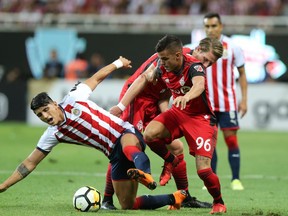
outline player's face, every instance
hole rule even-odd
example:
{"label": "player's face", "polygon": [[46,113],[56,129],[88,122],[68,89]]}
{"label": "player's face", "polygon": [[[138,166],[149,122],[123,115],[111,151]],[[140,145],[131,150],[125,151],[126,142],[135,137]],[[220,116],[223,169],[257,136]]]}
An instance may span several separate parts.
{"label": "player's face", "polygon": [[170,52],[170,51],[166,49],[158,53],[158,56],[160,60],[161,64],[165,69],[167,72],[176,71],[180,70],[180,69],[182,65],[182,56],[183,56],[181,52]]}
{"label": "player's face", "polygon": [[47,104],[49,105],[43,106],[35,110],[34,112],[40,120],[52,126],[58,125],[62,123],[64,120],[64,115],[62,111],[59,107],[56,102],[51,103]]}
{"label": "player's face", "polygon": [[218,18],[214,17],[212,18],[205,18],[204,21],[204,25],[206,36],[210,38],[220,39],[220,38],[223,28],[222,24],[219,22]]}
{"label": "player's face", "polygon": [[213,51],[207,52],[203,52],[199,47],[195,49],[196,53],[195,51],[195,56],[206,68],[210,66],[217,61],[217,59],[213,53],[211,52]]}

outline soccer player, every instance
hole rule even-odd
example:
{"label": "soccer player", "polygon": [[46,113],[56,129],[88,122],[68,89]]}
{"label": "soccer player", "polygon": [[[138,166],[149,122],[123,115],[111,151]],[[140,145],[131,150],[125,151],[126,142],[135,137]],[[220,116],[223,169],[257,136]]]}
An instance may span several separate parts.
{"label": "soccer player", "polygon": [[[244,64],[244,56],[240,47],[232,42],[230,38],[222,34],[223,27],[220,15],[216,13],[210,13],[204,16],[204,27],[207,37],[214,38],[220,40],[223,46],[224,50],[222,58],[219,60],[209,68],[207,68],[207,73],[208,93],[212,107],[216,116],[218,124],[223,133],[224,139],[228,149],[228,159],[232,173],[231,188],[234,190],[243,190],[244,188],[240,180],[240,153],[237,135],[237,130],[239,129],[238,116],[239,111],[241,119],[246,114],[247,110],[247,82]],[[236,92],[236,79],[233,67],[236,67],[239,73],[239,82],[241,90],[241,99],[237,109]],[[217,154],[215,149],[211,165],[214,172],[216,173],[217,159]]]}
{"label": "soccer player", "polygon": [[35,149],[0,186],[0,192],[3,192],[13,185],[22,180],[32,172],[36,167],[49,153],[57,144],[62,143],[74,144],[92,147],[102,152],[109,158],[112,168],[112,182],[120,204],[123,209],[155,209],[167,205],[172,205],[177,209],[181,208],[181,203],[186,198],[187,192],[179,190],[172,194],[151,196],[147,195],[136,198],[138,186],[138,181],[151,190],[155,189],[157,185],[150,174],[150,163],[149,159],[145,153],[145,144],[141,133],[134,126],[111,114],[100,107],[89,99],[92,92],[102,80],[108,76],[114,70],[121,67],[130,68],[131,61],[125,58],[121,57],[118,59],[101,69],[91,77],[82,83],[77,83],[74,87],[59,104],[51,99],[47,93],[43,92],[35,96],[31,102],[31,108],[40,120],[50,125],[41,137]]}
{"label": "soccer player", "polygon": [[173,103],[172,108],[160,114],[149,123],[144,132],[144,139],[152,150],[168,162],[173,163],[175,156],[168,151],[164,146],[171,141],[180,137],[184,136],[189,146],[189,150],[191,155],[195,156],[197,173],[202,180],[213,198],[213,206],[210,212],[212,214],[226,212],[226,207],[222,198],[219,179],[217,175],[213,172],[210,165],[217,138],[217,131],[218,131],[216,119],[209,101],[206,85],[205,76],[205,68],[209,67],[221,57],[223,53],[223,47],[220,41],[216,39],[206,38],[202,39],[197,47],[193,50],[192,55],[187,54],[183,54],[181,40],[173,35],[167,35],[160,40],[156,46],[156,51],[158,55],[159,61],[155,63],[132,84],[120,102],[126,107],[135,96],[141,92],[149,82],[156,82],[160,80],[164,81],[172,93],[173,99]]}
{"label": "soccer player", "polygon": [[[124,121],[128,121],[136,127],[139,131],[143,131],[150,121],[162,112],[166,111],[169,107],[169,100],[171,96],[171,91],[167,87],[165,83],[160,80],[155,84],[149,83],[141,93],[126,107],[120,105],[112,107],[109,111],[116,116],[120,116]],[[182,207],[199,208],[212,208],[211,204],[206,202],[202,202],[191,196],[188,190],[188,184],[186,162],[184,159],[183,148],[183,143],[179,139],[175,139],[171,144],[167,146],[172,153],[177,156],[178,161],[178,165],[174,168],[172,173],[178,190],[186,190],[188,197],[182,202]],[[106,183],[104,196],[101,208],[109,210],[116,210],[115,206],[113,204],[113,197],[114,191],[111,180],[111,170],[109,165],[106,176]],[[125,94],[130,85],[155,61],[159,58],[156,53],[146,60],[125,83],[120,94],[119,101]],[[183,48],[183,52],[188,54],[192,50],[188,48]],[[165,186],[166,182],[163,185],[161,179],[159,184]]]}

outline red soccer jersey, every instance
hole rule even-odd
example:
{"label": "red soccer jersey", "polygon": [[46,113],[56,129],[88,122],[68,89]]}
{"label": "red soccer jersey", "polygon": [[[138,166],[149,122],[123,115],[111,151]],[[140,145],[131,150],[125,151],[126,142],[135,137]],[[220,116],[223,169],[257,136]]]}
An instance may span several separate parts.
{"label": "red soccer jersey", "polygon": [[209,97],[213,110],[222,112],[229,111],[233,111],[237,110],[236,89],[234,67],[239,67],[244,66],[244,55],[240,47],[236,46],[232,43],[231,39],[223,35],[222,35],[220,40],[221,40],[223,47],[223,56],[215,63],[210,67],[207,68],[206,72],[207,82]]}
{"label": "red soccer jersey", "polygon": [[[205,76],[205,67],[201,64],[199,60],[188,54],[185,54],[182,69],[176,75],[174,72],[170,72],[166,71],[164,67],[160,66],[161,73],[160,75],[162,79],[166,84],[171,91],[174,99],[179,96],[183,96],[190,90],[193,85],[191,80],[193,76]],[[206,87],[202,95],[188,102],[186,108],[182,111],[188,114],[213,114],[212,108],[208,99],[208,93]],[[156,67],[156,63],[155,64]]]}

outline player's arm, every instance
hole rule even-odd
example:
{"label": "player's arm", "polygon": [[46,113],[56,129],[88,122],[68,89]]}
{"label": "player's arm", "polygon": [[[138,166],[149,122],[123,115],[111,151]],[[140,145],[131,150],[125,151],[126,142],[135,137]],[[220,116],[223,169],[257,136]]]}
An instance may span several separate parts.
{"label": "player's arm", "polygon": [[11,176],[6,179],[1,185],[0,183],[0,192],[3,192],[13,185],[20,181],[30,174],[36,167],[46,156],[48,154],[45,154],[39,150],[37,149],[35,149],[23,162],[19,164],[19,165],[16,169],[11,175]]}
{"label": "player's arm", "polygon": [[173,104],[177,107],[181,106],[181,110],[185,109],[186,107],[186,105],[189,101],[194,99],[200,96],[205,90],[205,69],[203,65],[203,64],[196,63],[196,64],[191,65],[191,67],[189,69],[189,78],[190,76],[192,82],[192,86],[188,92],[183,96],[180,96],[174,99]]}
{"label": "player's arm", "polygon": [[168,89],[167,88],[165,92],[161,93],[159,102],[158,103],[159,108],[161,112],[164,112],[169,109],[169,103],[171,96],[172,95],[170,90]]}
{"label": "player's arm", "polygon": [[132,84],[128,89],[122,98],[116,106],[114,106],[110,109],[110,113],[117,116],[120,116],[121,114],[126,108],[133,100],[139,94],[142,92],[149,82],[154,82],[155,78],[155,68],[156,68],[152,63]]}
{"label": "player's arm", "polygon": [[87,79],[84,83],[90,87],[92,91],[96,88],[99,83],[100,83],[109,75],[115,70],[123,67],[126,68],[131,68],[131,61],[121,56],[116,60],[112,63],[102,68],[98,71],[91,77]]}
{"label": "player's arm", "polygon": [[245,68],[244,66],[237,68],[239,73],[239,82],[241,90],[241,98],[240,102],[238,106],[238,111],[240,114],[241,119],[247,112],[247,89],[248,87],[246,75]]}

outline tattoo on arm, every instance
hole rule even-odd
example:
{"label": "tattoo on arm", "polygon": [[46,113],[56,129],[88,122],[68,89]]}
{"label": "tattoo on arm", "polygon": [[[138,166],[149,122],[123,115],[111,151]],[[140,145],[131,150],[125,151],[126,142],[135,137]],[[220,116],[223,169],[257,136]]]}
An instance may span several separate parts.
{"label": "tattoo on arm", "polygon": [[30,172],[27,168],[22,162],[17,168],[18,173],[24,178],[28,175],[30,174]]}

